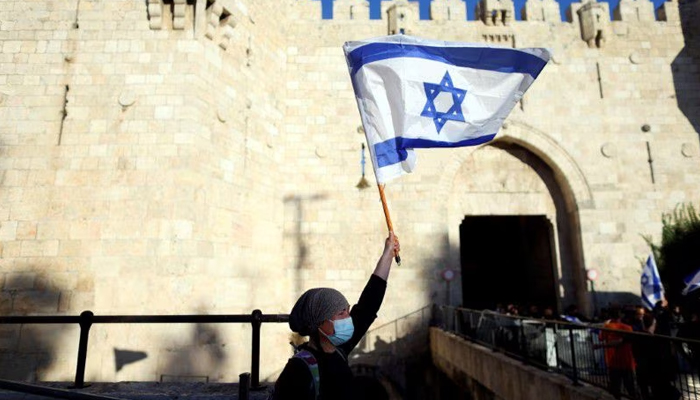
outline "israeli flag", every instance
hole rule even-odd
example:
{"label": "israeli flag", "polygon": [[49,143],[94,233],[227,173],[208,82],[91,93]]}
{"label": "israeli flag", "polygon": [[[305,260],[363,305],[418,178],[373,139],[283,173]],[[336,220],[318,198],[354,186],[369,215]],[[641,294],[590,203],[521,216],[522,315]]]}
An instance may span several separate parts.
{"label": "israeli flag", "polygon": [[648,258],[644,266],[641,277],[641,296],[643,305],[648,309],[652,310],[658,301],[661,301],[664,297],[664,291],[653,255],[652,253]]}
{"label": "israeli flag", "polygon": [[550,51],[541,48],[523,49],[504,48],[482,45],[428,40],[402,35],[394,35],[380,38],[345,43],[344,49],[378,184],[384,183],[405,173],[413,172],[415,162],[414,148],[453,147],[478,145],[492,140],[509,114],[551,58]]}
{"label": "israeli flag", "polygon": [[684,279],[684,282],[686,286],[681,293],[682,295],[686,295],[691,292],[699,288],[700,288],[700,270],[699,270]]}

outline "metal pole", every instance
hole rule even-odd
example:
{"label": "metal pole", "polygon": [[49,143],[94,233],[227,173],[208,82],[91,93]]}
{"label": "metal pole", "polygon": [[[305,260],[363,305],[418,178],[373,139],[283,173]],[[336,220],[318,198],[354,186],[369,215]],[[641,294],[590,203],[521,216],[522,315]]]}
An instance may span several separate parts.
{"label": "metal pole", "polygon": [[89,331],[91,327],[94,314],[90,311],[83,311],[80,315],[80,336],[79,343],[77,364],[75,380],[73,388],[81,388],[85,387],[84,382],[84,378],[86,363],[88,341],[89,335]]}
{"label": "metal pole", "polygon": [[250,391],[251,373],[243,373],[239,375],[239,395],[238,400],[248,400]]}
{"label": "metal pole", "polygon": [[524,325],[524,320],[519,320],[520,324],[520,333],[521,341],[520,351],[523,353],[521,354],[524,358],[524,362],[529,364],[528,350],[528,346],[526,340],[525,329]]}
{"label": "metal pole", "polygon": [[577,360],[576,362],[575,346],[573,330],[570,326],[569,328],[570,350],[571,351],[572,373],[572,378],[574,385],[579,385],[578,379]]}
{"label": "metal pole", "polygon": [[260,356],[260,336],[262,320],[262,314],[261,310],[257,309],[252,312],[252,319],[251,323],[252,327],[252,345],[251,362],[252,380],[251,385],[254,390],[260,387],[259,382]]}

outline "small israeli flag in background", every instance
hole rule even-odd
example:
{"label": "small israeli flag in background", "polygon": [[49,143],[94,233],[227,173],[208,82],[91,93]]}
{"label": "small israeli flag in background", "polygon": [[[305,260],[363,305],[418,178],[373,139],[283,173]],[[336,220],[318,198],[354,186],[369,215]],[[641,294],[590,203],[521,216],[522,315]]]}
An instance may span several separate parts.
{"label": "small israeli flag in background", "polygon": [[686,295],[691,292],[699,288],[700,288],[700,270],[699,270],[684,279],[684,282],[686,286],[682,291],[682,295]]}
{"label": "small israeli flag in background", "polygon": [[653,254],[650,254],[643,268],[641,279],[641,297],[643,305],[648,309],[652,310],[658,301],[661,301],[664,297],[664,292],[663,288]]}
{"label": "small israeli flag in background", "polygon": [[551,58],[549,50],[539,48],[525,49],[500,48],[483,45],[428,40],[402,35],[394,35],[374,39],[345,43],[344,49],[377,180],[380,184],[413,170],[415,165],[414,148],[453,147],[478,145],[492,140],[511,111]]}

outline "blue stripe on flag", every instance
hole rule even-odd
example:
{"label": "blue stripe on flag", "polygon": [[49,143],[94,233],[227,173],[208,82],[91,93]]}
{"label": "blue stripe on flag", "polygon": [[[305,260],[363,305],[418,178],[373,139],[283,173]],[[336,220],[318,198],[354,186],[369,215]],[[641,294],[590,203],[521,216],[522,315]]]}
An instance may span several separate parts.
{"label": "blue stripe on flag", "polygon": [[352,68],[351,75],[352,77],[366,64],[381,60],[402,57],[429,59],[456,66],[507,73],[524,73],[536,78],[548,62],[539,57],[525,52],[512,49],[502,48],[476,47],[440,47],[391,43],[371,43],[358,47],[347,56]]}
{"label": "blue stripe on flag", "polygon": [[422,139],[417,139],[398,137],[381,142],[374,145],[374,151],[377,162],[377,168],[380,168],[395,164],[407,159],[408,153],[406,149],[421,148],[450,147],[475,146],[491,141],[496,135],[496,133],[456,142],[445,142]]}

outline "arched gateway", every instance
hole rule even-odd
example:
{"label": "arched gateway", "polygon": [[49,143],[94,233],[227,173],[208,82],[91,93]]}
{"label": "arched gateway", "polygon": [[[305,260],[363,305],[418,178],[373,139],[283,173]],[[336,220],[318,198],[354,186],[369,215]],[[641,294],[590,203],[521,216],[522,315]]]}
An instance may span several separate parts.
{"label": "arched gateway", "polygon": [[450,254],[450,264],[461,271],[462,285],[453,292],[451,301],[468,307],[491,308],[500,303],[517,303],[523,305],[553,306],[561,309],[570,304],[577,304],[584,311],[589,312],[591,307],[585,276],[585,264],[580,232],[579,211],[595,207],[591,192],[583,174],[570,156],[548,135],[516,120],[509,122],[492,144],[480,147],[469,153],[460,153],[448,166],[443,187],[449,190],[448,220],[451,248],[459,249]]}

